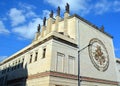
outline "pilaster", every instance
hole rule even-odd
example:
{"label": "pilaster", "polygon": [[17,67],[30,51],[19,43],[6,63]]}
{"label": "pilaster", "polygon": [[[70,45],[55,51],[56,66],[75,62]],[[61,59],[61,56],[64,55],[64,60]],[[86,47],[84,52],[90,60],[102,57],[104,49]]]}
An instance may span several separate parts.
{"label": "pilaster", "polygon": [[65,12],[64,17],[64,35],[68,36],[68,21],[69,13]]}
{"label": "pilaster", "polygon": [[42,28],[41,37],[44,37],[45,34],[44,34],[46,27],[47,26],[43,26]]}
{"label": "pilaster", "polygon": [[50,33],[52,28],[51,29],[53,20],[51,17],[47,20],[47,34],[49,34]]}
{"label": "pilaster", "polygon": [[59,17],[61,16],[56,16],[55,26],[55,30],[54,31],[58,32],[59,22],[61,18]]}

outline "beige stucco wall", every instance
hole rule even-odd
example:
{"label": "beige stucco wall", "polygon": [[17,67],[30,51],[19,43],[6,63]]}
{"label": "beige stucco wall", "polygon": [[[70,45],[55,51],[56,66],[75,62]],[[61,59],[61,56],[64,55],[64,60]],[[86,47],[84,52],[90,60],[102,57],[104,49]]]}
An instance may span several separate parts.
{"label": "beige stucco wall", "polygon": [[82,21],[78,19],[76,19],[76,23],[77,21],[76,26],[77,28],[75,29],[80,29],[76,31],[80,31],[76,33],[81,36],[76,38],[78,39],[76,40],[80,41],[77,43],[81,43],[79,45],[80,49],[81,49],[89,44],[89,41],[94,38],[97,38],[102,41],[107,49],[109,57],[109,65],[108,69],[104,72],[98,71],[93,65],[90,59],[88,51],[88,48],[87,48],[80,52],[80,62],[81,72],[81,76],[93,77],[94,78],[102,79],[114,81],[117,81],[116,70],[115,62],[115,58],[113,44],[112,39],[104,34],[98,30],[95,29]]}
{"label": "beige stucco wall", "polygon": [[76,53],[77,49],[73,47],[63,43],[53,40],[52,47],[52,52],[53,50],[52,55],[51,66],[51,70],[54,71],[60,72],[56,70],[57,68],[56,63],[57,65],[57,53],[61,53],[65,55],[64,59],[62,60],[64,61],[63,66],[63,73],[69,73],[68,68],[68,60],[69,56],[75,57],[74,58],[74,73],[71,73],[77,75],[77,62],[78,64],[77,59],[78,59],[77,56],[77,51]]}
{"label": "beige stucco wall", "polygon": [[[38,60],[37,61],[32,63],[27,66],[28,70],[28,75],[34,74],[42,72],[49,71],[50,69],[50,63],[51,55],[52,49],[51,51],[52,48],[51,43],[52,45],[51,41],[49,41],[47,42],[32,50],[30,52],[37,50],[38,50],[39,54],[38,55]],[[44,58],[42,58],[43,53],[43,49],[45,46],[46,50],[46,57]],[[27,63],[28,61],[26,57]],[[35,57],[34,55],[33,57]]]}
{"label": "beige stucco wall", "polygon": [[77,86],[77,80],[68,79],[55,77],[50,77],[50,86],[54,86],[58,85],[63,86]]}
{"label": "beige stucco wall", "polygon": [[38,78],[29,80],[28,79],[26,83],[27,85],[28,86],[50,86],[49,83],[49,81],[50,77],[42,77],[44,78]]}
{"label": "beige stucco wall", "polygon": [[[120,86],[120,63],[118,62],[116,62],[117,70],[117,76],[119,84]],[[116,58],[116,60],[120,61],[120,59]]]}
{"label": "beige stucco wall", "polygon": [[[12,67],[12,63],[17,61],[18,62],[20,58],[22,60],[24,57],[24,61],[23,68],[16,69],[12,71],[10,71],[8,72],[9,78],[10,79],[12,79],[25,76],[25,75],[26,74],[27,74],[27,76],[32,75],[43,72],[51,70],[50,69],[51,53],[52,45],[51,47],[52,43],[53,42],[49,41],[31,50],[16,58],[12,60],[7,63],[4,64],[3,67],[6,66],[10,65],[8,64],[10,63]],[[42,58],[43,52],[43,48],[45,47],[46,49],[46,57],[44,58]],[[35,61],[35,53],[37,50],[38,54],[37,61]],[[30,63],[29,64],[30,58],[31,53],[33,55],[32,58],[32,62]],[[24,72],[22,73],[21,73],[22,70]],[[26,73],[24,75],[23,73]]]}

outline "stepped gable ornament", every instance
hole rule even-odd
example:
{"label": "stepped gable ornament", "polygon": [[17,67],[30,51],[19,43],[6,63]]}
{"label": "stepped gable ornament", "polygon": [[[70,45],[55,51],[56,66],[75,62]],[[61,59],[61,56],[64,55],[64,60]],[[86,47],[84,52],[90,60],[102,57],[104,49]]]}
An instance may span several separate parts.
{"label": "stepped gable ornament", "polygon": [[40,32],[41,27],[39,23],[37,30],[37,32]]}
{"label": "stepped gable ornament", "polygon": [[49,15],[51,19],[52,17],[53,19],[53,9]]}
{"label": "stepped gable ornament", "polygon": [[66,7],[66,12],[69,13],[69,4],[67,2],[65,9]]}
{"label": "stepped gable ornament", "polygon": [[46,17],[44,17],[43,22],[43,26],[47,25],[46,24]]}
{"label": "stepped gable ornament", "polygon": [[58,5],[57,12],[57,16],[60,16],[60,7]]}

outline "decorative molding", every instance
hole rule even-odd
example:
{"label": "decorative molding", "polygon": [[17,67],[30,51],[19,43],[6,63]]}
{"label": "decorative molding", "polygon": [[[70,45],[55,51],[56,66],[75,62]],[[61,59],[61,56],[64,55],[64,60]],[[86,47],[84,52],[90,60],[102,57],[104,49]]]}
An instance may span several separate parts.
{"label": "decorative molding", "polygon": [[[51,71],[47,71],[45,72],[36,74],[28,76],[28,80],[39,78],[46,77],[50,76],[55,77],[68,79],[77,80],[78,79],[77,75],[75,75],[64,73],[57,72]],[[101,79],[99,79],[88,77],[81,76],[80,79],[81,81],[92,82],[104,84],[117,85],[118,85],[118,82],[117,81],[113,81]]]}
{"label": "decorative molding", "polygon": [[87,77],[83,77],[82,76],[81,81],[93,82],[105,84],[116,85],[118,85],[118,82],[117,81],[113,81],[100,79],[93,78]]}
{"label": "decorative molding", "polygon": [[[37,79],[37,78],[50,77],[54,77],[68,79],[76,80],[79,78],[77,77],[79,76],[70,74],[57,72],[51,71],[47,71],[45,72],[39,73],[32,75],[28,75],[30,76],[15,79],[7,81],[8,85],[9,84],[20,82],[22,81],[25,82],[28,80]],[[99,79],[88,77],[81,76],[80,78],[81,82],[83,81],[87,82],[91,82],[105,84],[114,85],[118,85],[118,82],[117,81],[113,81],[107,80]]]}

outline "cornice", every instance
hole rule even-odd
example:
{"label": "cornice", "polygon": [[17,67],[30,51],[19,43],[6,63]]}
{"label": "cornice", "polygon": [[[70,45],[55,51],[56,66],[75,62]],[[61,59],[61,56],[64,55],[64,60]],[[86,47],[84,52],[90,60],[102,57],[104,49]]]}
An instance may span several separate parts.
{"label": "cornice", "polygon": [[82,17],[76,14],[73,15],[68,18],[70,18],[75,17],[79,19],[92,27],[97,30],[101,32],[107,36],[111,38],[113,38],[113,36],[112,36],[106,32],[103,31],[95,25],[90,22]]}
{"label": "cornice", "polygon": [[[32,45],[33,46],[28,47],[24,50],[20,52],[12,57],[7,59],[2,62],[1,63],[0,65],[7,63],[9,61],[14,59],[27,52],[40,45],[52,39],[63,43],[71,46],[77,48],[77,44],[76,44],[64,39],[54,35],[55,34],[51,35],[41,41],[39,41],[39,42]],[[58,34],[63,36],[63,35],[58,33]],[[70,39],[70,38],[69,37],[69,39]]]}

